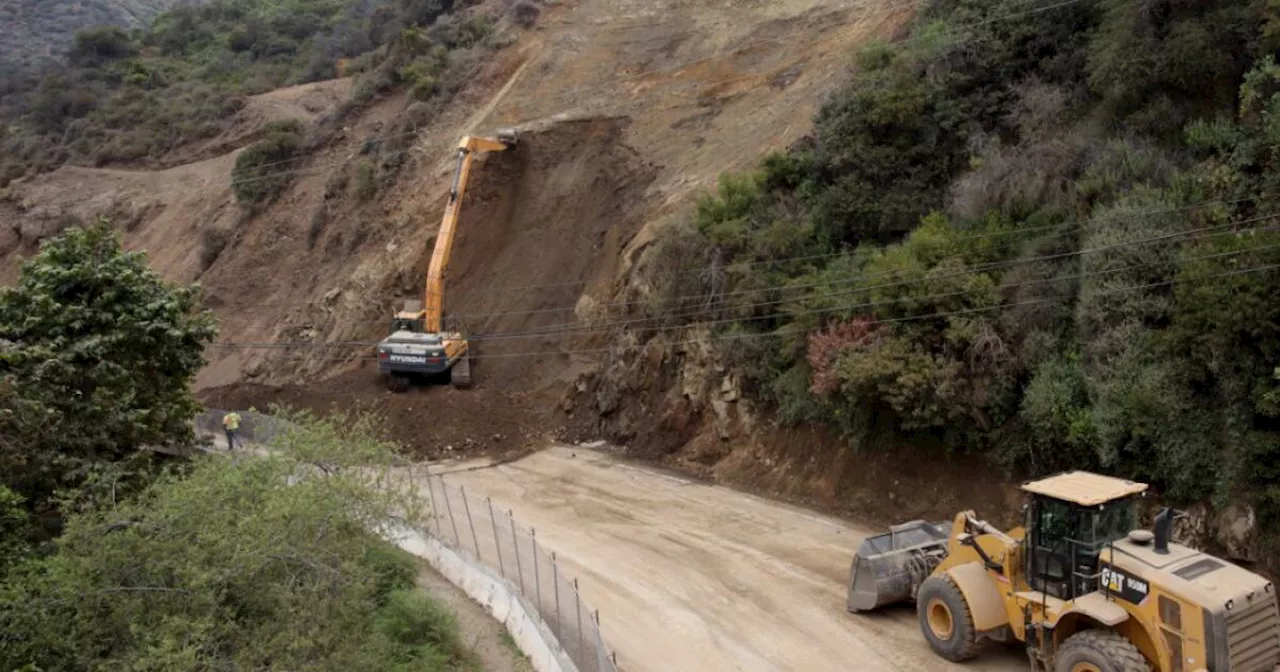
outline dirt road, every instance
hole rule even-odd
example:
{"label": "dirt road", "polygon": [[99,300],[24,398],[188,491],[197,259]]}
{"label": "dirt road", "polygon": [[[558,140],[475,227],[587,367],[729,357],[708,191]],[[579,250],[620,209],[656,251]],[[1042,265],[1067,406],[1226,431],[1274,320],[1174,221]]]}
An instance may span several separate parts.
{"label": "dirt road", "polygon": [[600,612],[605,639],[617,652],[620,667],[627,672],[750,670],[887,670],[1023,670],[1026,658],[1017,650],[991,649],[971,665],[955,666],[933,655],[922,639],[910,607],[870,616],[846,613],[845,584],[851,554],[870,530],[731,490],[701,484],[617,461],[603,452],[557,446],[514,463],[481,469],[449,471],[445,481],[486,496],[535,529],[539,540],[558,555],[564,569],[579,577],[584,598]]}

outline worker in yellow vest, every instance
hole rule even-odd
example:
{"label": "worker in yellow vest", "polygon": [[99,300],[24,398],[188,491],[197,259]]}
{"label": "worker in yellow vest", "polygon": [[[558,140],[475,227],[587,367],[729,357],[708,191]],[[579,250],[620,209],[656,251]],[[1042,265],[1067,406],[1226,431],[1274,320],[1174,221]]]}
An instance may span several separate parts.
{"label": "worker in yellow vest", "polygon": [[236,438],[235,433],[239,428],[241,417],[238,413],[232,411],[225,414],[222,420],[226,435],[228,450],[233,450]]}

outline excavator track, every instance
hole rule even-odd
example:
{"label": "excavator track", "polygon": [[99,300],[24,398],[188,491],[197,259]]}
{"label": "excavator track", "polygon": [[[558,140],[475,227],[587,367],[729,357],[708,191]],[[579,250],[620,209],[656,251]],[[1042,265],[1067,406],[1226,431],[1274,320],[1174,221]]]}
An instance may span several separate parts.
{"label": "excavator track", "polygon": [[407,391],[410,387],[411,382],[408,376],[392,373],[386,376],[386,382],[388,390],[394,393],[402,393]]}
{"label": "excavator track", "polygon": [[[434,380],[448,379],[454,388],[470,388],[472,384],[471,369],[465,339],[453,329],[446,328],[443,310],[445,275],[459,219],[460,208],[468,181],[474,156],[478,153],[505,151],[517,145],[516,131],[509,129],[499,131],[496,138],[464,136],[456,148],[456,169],[442,221],[437,233],[428,268],[423,301],[406,301],[403,309],[395,314],[391,335],[378,345],[379,370],[390,374],[387,387],[394,393],[408,390],[408,378],[397,371],[397,362],[406,370],[423,373],[429,362],[437,363],[442,356],[453,357],[459,347],[463,353],[444,373],[429,376]],[[413,344],[417,347],[398,347],[399,343]],[[402,330],[410,333],[395,339]]]}
{"label": "excavator track", "polygon": [[455,388],[462,389],[470,388],[472,384],[471,370],[469,353],[461,357],[453,366],[450,373],[451,377],[451,383]]}

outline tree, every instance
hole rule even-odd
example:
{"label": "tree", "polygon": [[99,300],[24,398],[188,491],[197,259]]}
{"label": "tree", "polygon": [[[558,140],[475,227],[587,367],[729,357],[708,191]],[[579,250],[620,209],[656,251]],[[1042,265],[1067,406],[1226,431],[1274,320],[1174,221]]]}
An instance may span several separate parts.
{"label": "tree", "polygon": [[84,66],[98,66],[110,61],[129,57],[136,54],[136,48],[125,31],[113,26],[101,26],[82,31],[76,35],[75,43],[67,57],[74,64]]}
{"label": "tree", "polygon": [[118,503],[98,499],[88,510],[72,514],[52,556],[28,562],[0,586],[0,666],[4,669],[88,670],[261,669],[446,671],[473,668],[473,655],[460,641],[453,615],[411,589],[418,570],[415,560],[371,533],[401,508],[410,520],[419,514],[414,493],[404,492],[389,478],[399,459],[394,446],[374,438],[375,422],[365,419],[299,417],[272,444],[273,454],[237,456],[235,463],[220,454],[200,454],[182,469],[170,469],[135,498]]}
{"label": "tree", "polygon": [[17,285],[0,290],[0,438],[0,478],[35,509],[47,508],[56,487],[80,485],[96,469],[137,454],[144,445],[187,445],[194,441],[189,419],[199,410],[188,385],[205,362],[202,349],[217,335],[212,313],[198,310],[198,286],[173,286],[147,267],[145,253],[124,251],[118,236],[105,219],[91,226],[71,229],[45,242],[37,255],[23,265]]}

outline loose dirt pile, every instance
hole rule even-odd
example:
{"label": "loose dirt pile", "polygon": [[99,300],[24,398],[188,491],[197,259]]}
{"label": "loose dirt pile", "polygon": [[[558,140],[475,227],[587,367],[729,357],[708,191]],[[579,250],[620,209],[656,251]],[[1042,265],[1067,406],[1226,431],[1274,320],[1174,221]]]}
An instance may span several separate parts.
{"label": "loose dirt pile", "polygon": [[[589,367],[588,359],[574,352],[599,348],[607,342],[605,333],[570,331],[581,324],[574,313],[583,295],[610,295],[623,248],[644,223],[636,216],[643,195],[655,172],[622,143],[625,119],[573,120],[522,134],[515,150],[484,155],[476,162],[464,200],[446,287],[446,313],[473,334],[475,389],[459,391],[444,387],[422,387],[402,396],[386,392],[372,362],[337,363],[345,373],[299,386],[243,384],[213,388],[201,394],[204,403],[223,408],[284,403],[318,411],[355,406],[367,407],[385,415],[392,436],[423,456],[501,454],[559,428],[547,400]],[[388,314],[406,298],[419,298],[434,239],[428,236],[405,271],[386,275],[380,292]],[[389,319],[364,321],[357,337],[373,342],[385,336]],[[301,345],[279,356],[300,358],[315,357],[309,348]],[[442,197],[427,212],[438,215],[445,209]],[[371,347],[356,355],[368,357]]]}
{"label": "loose dirt pile", "polygon": [[547,440],[545,428],[553,422],[529,398],[492,389],[457,390],[442,386],[417,388],[403,394],[392,394],[385,391],[374,366],[367,366],[312,385],[286,387],[246,384],[204,390],[197,395],[200,401],[210,408],[268,410],[273,403],[322,415],[331,412],[374,412],[385,420],[385,438],[397,441],[418,458],[439,459],[483,455],[505,460],[527,454],[529,447]]}

